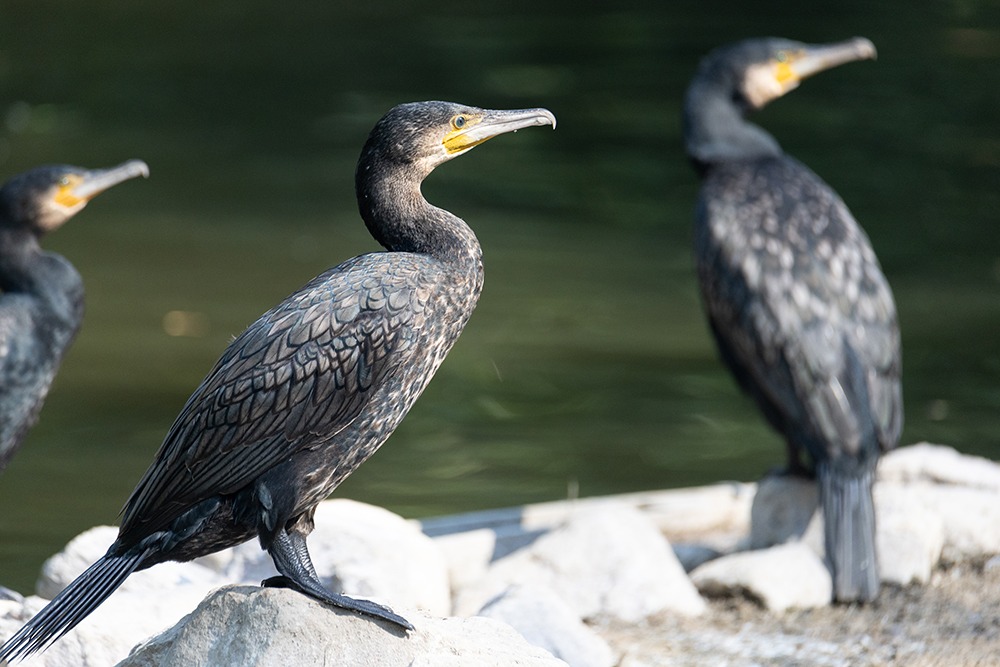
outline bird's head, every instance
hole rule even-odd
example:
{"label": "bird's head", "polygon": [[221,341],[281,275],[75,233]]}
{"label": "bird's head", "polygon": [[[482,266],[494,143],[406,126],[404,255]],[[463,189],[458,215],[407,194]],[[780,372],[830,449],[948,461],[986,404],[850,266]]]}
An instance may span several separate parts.
{"label": "bird's head", "polygon": [[149,170],[146,164],[139,160],[131,160],[116,167],[99,170],[91,170],[65,165],[45,166],[36,168],[13,177],[0,187],[0,223],[30,228],[39,235],[55,230],[77,213],[94,197],[116,184],[139,176],[148,177]]}
{"label": "bird's head", "polygon": [[802,80],[812,75],[849,62],[866,59],[876,59],[876,49],[869,39],[857,37],[846,41],[822,45],[813,45],[777,38],[750,39],[719,49],[706,57],[706,70],[714,70],[717,78],[724,78],[730,82],[734,99],[749,111],[759,109],[797,87]]}
{"label": "bird's head", "polygon": [[556,125],[556,119],[550,111],[541,108],[517,110],[489,110],[447,102],[431,101],[402,104],[390,110],[374,127],[363,152],[362,163],[368,151],[378,151],[381,159],[391,162],[411,164],[424,176],[438,165],[463,153],[497,135],[533,126]]}

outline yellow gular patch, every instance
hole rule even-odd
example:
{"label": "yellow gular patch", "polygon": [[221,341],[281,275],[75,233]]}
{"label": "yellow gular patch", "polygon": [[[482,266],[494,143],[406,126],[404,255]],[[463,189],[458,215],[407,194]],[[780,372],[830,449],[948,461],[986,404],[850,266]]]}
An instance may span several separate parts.
{"label": "yellow gular patch", "polygon": [[86,202],[86,200],[75,195],[75,190],[81,181],[80,177],[72,176],[67,176],[61,181],[53,198],[54,203],[67,208],[73,208],[81,204]]}
{"label": "yellow gular patch", "polygon": [[798,78],[790,63],[786,61],[778,62],[774,65],[774,75],[776,80],[784,87],[790,84],[794,84],[798,82]]}
{"label": "yellow gular patch", "polygon": [[473,127],[481,122],[481,116],[475,116],[467,114],[459,114],[452,118],[450,122],[451,128],[441,142],[449,154],[466,150],[486,141],[489,137],[482,137],[478,139],[474,139],[468,135],[468,131]]}

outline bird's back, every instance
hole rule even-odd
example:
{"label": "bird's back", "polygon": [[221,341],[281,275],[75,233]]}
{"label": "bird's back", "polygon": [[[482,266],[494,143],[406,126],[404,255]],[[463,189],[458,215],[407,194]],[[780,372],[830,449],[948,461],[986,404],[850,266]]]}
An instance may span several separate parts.
{"label": "bird's back", "polygon": [[813,171],[784,155],[756,160],[733,161],[713,166],[705,172],[697,213],[696,252],[700,282],[711,325],[725,360],[746,390],[753,394],[774,426],[797,445],[804,446],[816,456],[822,447],[828,457],[867,449],[872,456],[896,443],[901,426],[900,351],[895,309],[890,291],[868,239],[840,198]]}
{"label": "bird's back", "polygon": [[126,546],[168,525],[189,508],[209,498],[241,493],[255,480],[280,464],[294,468],[293,485],[283,484],[296,513],[323,499],[388,437],[422,391],[471,315],[476,298],[446,266],[426,256],[409,253],[375,253],[351,259],[319,276],[266,313],[234,340],[192,396],[174,423],[154,461],[125,506],[120,542]]}

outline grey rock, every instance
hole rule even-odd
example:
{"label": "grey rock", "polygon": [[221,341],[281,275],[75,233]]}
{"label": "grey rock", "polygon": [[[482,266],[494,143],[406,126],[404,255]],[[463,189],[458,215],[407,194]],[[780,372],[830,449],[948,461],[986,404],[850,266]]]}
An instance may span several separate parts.
{"label": "grey rock", "polygon": [[818,556],[809,548],[801,543],[791,543],[765,549],[724,556],[698,568],[691,575],[692,581],[703,594],[715,597],[744,595],[759,602],[768,609],[778,612],[793,608],[811,608],[828,605],[832,596],[832,584],[829,572]]}
{"label": "grey rock", "polygon": [[509,626],[487,618],[435,618],[411,609],[399,609],[416,627],[410,634],[361,616],[335,610],[291,590],[230,587],[214,592],[192,613],[174,627],[139,646],[117,667],[213,667],[221,665],[303,667],[307,666],[452,667],[471,665],[486,667],[558,667],[566,664],[527,642]]}
{"label": "grey rock", "polygon": [[819,510],[818,489],[814,481],[790,475],[769,475],[758,484],[751,511],[750,549],[761,549],[788,542],[806,539],[818,553],[823,554],[822,537],[822,516]]}
{"label": "grey rock", "polygon": [[576,613],[552,591],[543,587],[532,587],[516,586],[507,590],[489,603],[480,611],[479,615],[507,623],[521,634],[529,643],[543,648],[572,667],[613,667],[616,663],[615,656],[606,642],[580,620]]}

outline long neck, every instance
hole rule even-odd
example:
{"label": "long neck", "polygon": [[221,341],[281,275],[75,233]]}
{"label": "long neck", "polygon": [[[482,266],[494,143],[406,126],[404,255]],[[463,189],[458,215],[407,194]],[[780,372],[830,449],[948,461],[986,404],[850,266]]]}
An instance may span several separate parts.
{"label": "long neck", "polygon": [[36,236],[30,231],[20,227],[9,227],[0,223],[0,292],[7,294],[24,294],[35,298],[37,303],[49,313],[74,329],[82,318],[84,293],[82,280],[73,266],[59,254],[44,252],[40,247]]}
{"label": "long neck", "polygon": [[706,168],[714,163],[782,155],[782,151],[776,140],[762,128],[747,121],[743,115],[747,112],[734,102],[732,86],[709,80],[694,82],[686,93],[683,116],[685,143],[688,156],[699,168]]}
{"label": "long neck", "polygon": [[410,252],[428,255],[443,262],[455,265],[459,270],[481,272],[482,253],[480,245],[474,233],[464,221],[451,213],[427,203],[420,190],[420,184],[425,175],[413,164],[392,162],[382,159],[373,151],[365,151],[358,166],[356,177],[356,190],[360,212],[372,236],[386,249],[393,252]]}

